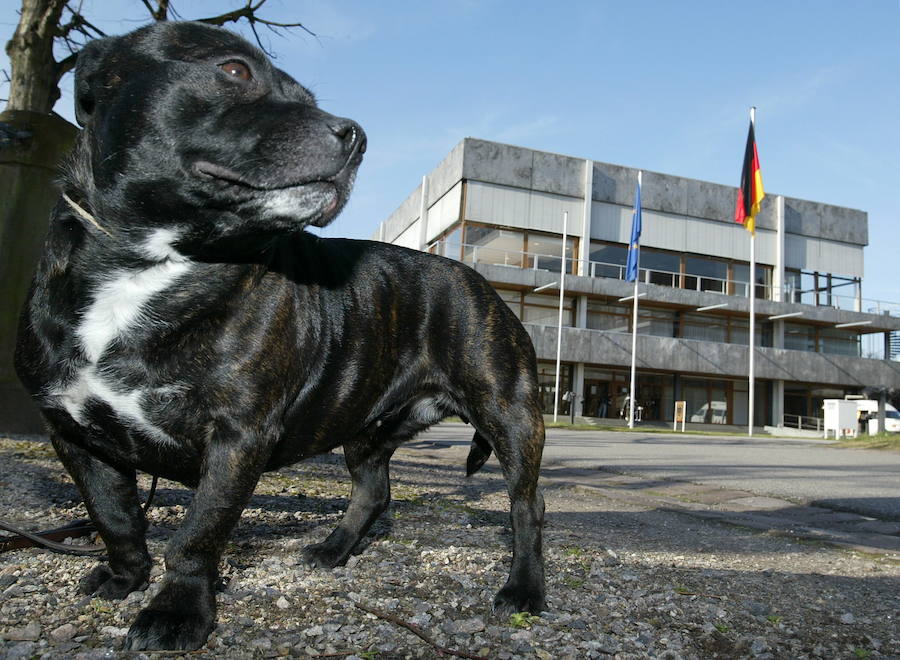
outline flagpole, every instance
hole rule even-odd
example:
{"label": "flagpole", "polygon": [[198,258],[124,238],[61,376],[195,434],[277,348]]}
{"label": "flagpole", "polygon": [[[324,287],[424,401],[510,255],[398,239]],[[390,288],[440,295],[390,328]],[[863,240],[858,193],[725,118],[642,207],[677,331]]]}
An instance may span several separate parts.
{"label": "flagpole", "polygon": [[[554,395],[554,423],[557,423],[559,400],[560,373],[561,351],[561,336],[563,315],[564,293],[565,287],[567,231],[568,212],[564,210],[562,242],[562,254],[560,278],[560,285],[557,342],[556,367]],[[574,401],[569,403],[574,406]]]}
{"label": "flagpole", "polygon": [[[640,254],[638,251],[637,256],[636,271],[637,275],[634,280],[633,301],[632,339],[631,371],[629,417],[628,427],[633,429],[636,404],[636,351],[637,335],[638,313],[638,301],[639,263]],[[640,188],[642,183],[642,171],[638,171],[638,188]]]}
{"label": "flagpole", "polygon": [[[754,365],[755,343],[755,270],[756,266],[755,243],[755,222],[754,229],[751,233],[750,256],[750,277],[749,332],[749,356],[748,429],[748,436],[753,437],[754,406],[755,402],[755,372]],[[750,120],[755,132],[755,107],[750,108]]]}
{"label": "flagpole", "polygon": [[751,438],[753,434],[754,407],[755,399],[755,372],[754,365],[755,343],[755,269],[756,265],[755,254],[755,232],[751,235],[750,262],[750,295],[749,346],[749,398],[748,407],[749,411],[748,434]]}

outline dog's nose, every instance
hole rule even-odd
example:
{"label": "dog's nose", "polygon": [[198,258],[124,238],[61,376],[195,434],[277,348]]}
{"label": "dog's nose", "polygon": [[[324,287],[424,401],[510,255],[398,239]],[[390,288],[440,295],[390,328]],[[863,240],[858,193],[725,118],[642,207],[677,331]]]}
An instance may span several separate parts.
{"label": "dog's nose", "polygon": [[361,154],[365,153],[366,145],[366,137],[364,132],[360,126],[352,120],[340,118],[330,123],[329,127],[332,132],[341,142],[346,153],[350,154],[356,152]]}

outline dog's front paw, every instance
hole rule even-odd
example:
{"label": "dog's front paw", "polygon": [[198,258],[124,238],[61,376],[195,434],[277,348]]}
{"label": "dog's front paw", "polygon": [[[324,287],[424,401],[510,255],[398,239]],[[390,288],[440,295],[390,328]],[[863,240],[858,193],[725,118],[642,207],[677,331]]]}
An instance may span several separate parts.
{"label": "dog's front paw", "polygon": [[100,564],[81,580],[79,587],[80,592],[87,595],[94,595],[111,600],[119,600],[124,598],[133,591],[141,590],[147,586],[149,574],[149,570],[138,570],[130,572],[115,573],[107,564]]}
{"label": "dog's front paw", "polygon": [[215,626],[214,614],[188,612],[183,610],[173,611],[155,610],[149,608],[141,611],[127,634],[124,649],[132,651],[157,650],[178,650],[189,651],[198,649],[204,645],[209,635]]}
{"label": "dog's front paw", "polygon": [[318,568],[331,568],[344,565],[349,557],[340,549],[326,542],[321,543],[307,545],[303,550],[303,555],[307,563],[312,566]]}
{"label": "dog's front paw", "polygon": [[526,587],[508,582],[496,595],[493,602],[493,611],[498,617],[505,618],[517,612],[528,612],[535,615],[546,609],[545,599],[543,589],[536,587]]}

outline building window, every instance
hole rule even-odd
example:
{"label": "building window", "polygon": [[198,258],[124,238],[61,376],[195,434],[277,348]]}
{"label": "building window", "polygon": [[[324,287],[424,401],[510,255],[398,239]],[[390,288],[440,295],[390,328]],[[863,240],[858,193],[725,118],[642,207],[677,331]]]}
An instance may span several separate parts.
{"label": "building window", "polygon": [[[522,268],[530,268],[560,273],[562,257],[562,237],[555,235],[509,229],[466,223],[463,251],[463,260],[472,263],[485,263]],[[577,272],[577,263],[574,257],[577,253],[577,238],[567,236],[566,249],[566,273],[573,274]]]}
{"label": "building window", "polygon": [[819,331],[819,352],[823,353],[841,355],[856,357],[860,357],[860,336],[856,331],[830,328],[824,328]]}
{"label": "building window", "polygon": [[641,281],[665,286],[678,287],[680,282],[680,275],[681,259],[679,255],[649,248],[641,248],[639,261]]}
{"label": "building window", "polygon": [[[521,321],[541,325],[557,325],[559,321],[559,296],[535,294],[524,294]],[[566,297],[563,302],[563,317],[562,322],[563,326],[570,327],[574,325],[574,298]]]}
{"label": "building window", "polygon": [[676,316],[674,312],[667,310],[651,308],[643,308],[639,306],[638,311],[638,334],[642,334],[665,337],[674,337]]}
{"label": "building window", "polygon": [[[728,343],[743,345],[749,345],[749,319],[728,317],[729,332],[728,337]],[[773,346],[773,323],[766,321],[762,322],[758,321],[755,325],[755,340],[754,342],[756,346],[769,347]]]}
{"label": "building window", "polygon": [[816,352],[816,335],[814,326],[786,322],[784,330],[784,347],[787,349],[811,352]]}
{"label": "building window", "polygon": [[619,244],[599,244],[592,241],[589,259],[591,264],[587,274],[593,277],[604,277],[616,279],[624,279],[625,275],[624,270],[627,260],[627,247]]}
{"label": "building window", "polygon": [[711,315],[693,314],[683,314],[681,318],[681,337],[687,339],[728,343],[728,318]]}
{"label": "building window", "polygon": [[861,347],[860,336],[856,331],[822,327],[796,323],[785,323],[785,336],[784,347],[788,349],[858,357],[861,355]]}
{"label": "building window", "polygon": [[723,424],[729,423],[729,401],[731,393],[731,383],[727,381],[692,379],[682,379],[682,397],[686,402],[686,409],[687,421],[694,423]]}
{"label": "building window", "polygon": [[[772,267],[760,264],[756,264],[756,298],[761,299],[771,299]],[[732,264],[732,288],[735,295],[746,296],[750,278],[750,268],[749,264],[741,264]]]}
{"label": "building window", "polygon": [[465,244],[463,252],[463,258],[466,262],[505,265],[521,268],[523,264],[524,232],[467,224],[465,234]]}
{"label": "building window", "polygon": [[590,329],[625,333],[630,332],[630,311],[625,305],[611,305],[589,299],[587,314],[587,327]]}
{"label": "building window", "polygon": [[[526,232],[526,250],[529,262],[527,267],[555,272],[560,272],[561,268],[562,244],[562,237],[531,232]],[[566,260],[566,273],[573,274],[577,272],[576,265],[574,258],[576,254],[576,241],[575,237],[567,236],[565,256]]]}
{"label": "building window", "polygon": [[521,320],[522,316],[522,294],[520,291],[516,291],[503,289],[495,289],[500,297],[509,307],[513,312],[515,316]]}
{"label": "building window", "polygon": [[[556,363],[546,362],[538,362],[538,379],[539,393],[542,409],[545,414],[552,414],[554,410],[554,401],[556,370]],[[567,392],[573,390],[572,379],[572,365],[561,363],[560,368],[558,401],[557,414],[566,415],[570,414],[571,400],[564,400],[563,395]]]}
{"label": "building window", "polygon": [[685,274],[683,287],[686,289],[722,293],[728,293],[727,281],[728,277],[728,262],[693,256],[684,256],[684,270]]}
{"label": "building window", "polygon": [[824,399],[842,399],[849,394],[858,394],[858,390],[786,382],[784,392],[784,410],[785,422],[792,425],[797,422],[796,417],[820,418],[824,416],[823,409]]}

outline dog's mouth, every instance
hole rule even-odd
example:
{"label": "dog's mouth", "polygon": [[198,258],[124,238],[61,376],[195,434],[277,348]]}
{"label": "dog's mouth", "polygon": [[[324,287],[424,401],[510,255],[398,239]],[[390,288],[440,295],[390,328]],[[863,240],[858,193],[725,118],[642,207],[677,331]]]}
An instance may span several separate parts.
{"label": "dog's mouth", "polygon": [[245,190],[254,197],[258,197],[261,204],[261,210],[265,216],[291,217],[304,220],[309,223],[318,226],[324,226],[335,216],[353,181],[353,174],[361,154],[355,154],[336,175],[318,180],[283,183],[270,183],[254,181],[227,167],[208,161],[196,161],[191,167],[193,173],[201,179],[220,182]]}
{"label": "dog's mouth", "polygon": [[276,183],[270,183],[253,181],[238,172],[224,166],[207,161],[197,161],[192,166],[193,172],[201,178],[219,180],[234,185],[262,192],[269,192],[298,189],[304,186],[326,183],[332,183],[339,177],[343,170],[333,177],[300,182]]}
{"label": "dog's mouth", "polygon": [[367,147],[365,136],[360,140],[354,139],[354,145],[343,166],[334,174],[317,179],[284,183],[271,183],[251,180],[246,176],[228,167],[219,164],[204,160],[195,161],[192,166],[193,173],[201,178],[219,180],[226,183],[258,191],[276,191],[301,188],[303,186],[325,183],[329,183],[337,185],[340,180],[348,178],[360,163]]}

